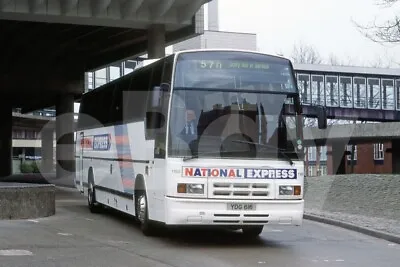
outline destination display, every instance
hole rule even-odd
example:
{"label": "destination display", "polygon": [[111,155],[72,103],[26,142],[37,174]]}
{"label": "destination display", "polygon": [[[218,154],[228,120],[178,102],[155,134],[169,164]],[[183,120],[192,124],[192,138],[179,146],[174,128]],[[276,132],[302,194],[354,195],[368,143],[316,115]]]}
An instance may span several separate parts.
{"label": "destination display", "polygon": [[230,57],[228,53],[188,53],[187,55],[183,54],[178,60],[175,75],[175,80],[174,87],[224,89],[239,88],[247,91],[256,90],[283,92],[296,92],[295,81],[291,67],[290,62],[285,60],[280,60],[274,59],[264,56],[253,55],[249,56],[245,53],[238,55],[233,53]]}
{"label": "destination display", "polygon": [[255,61],[230,60],[196,60],[197,67],[200,69],[236,69],[249,70],[262,71],[266,71],[270,70],[270,65],[268,64]]}

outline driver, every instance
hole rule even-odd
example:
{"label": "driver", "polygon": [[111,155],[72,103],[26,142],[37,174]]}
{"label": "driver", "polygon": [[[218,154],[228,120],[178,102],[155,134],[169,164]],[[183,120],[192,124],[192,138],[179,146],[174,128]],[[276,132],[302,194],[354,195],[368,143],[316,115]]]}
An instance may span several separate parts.
{"label": "driver", "polygon": [[197,133],[196,118],[197,118],[195,113],[193,109],[186,109],[186,122],[184,130],[184,134],[187,135],[196,135]]}

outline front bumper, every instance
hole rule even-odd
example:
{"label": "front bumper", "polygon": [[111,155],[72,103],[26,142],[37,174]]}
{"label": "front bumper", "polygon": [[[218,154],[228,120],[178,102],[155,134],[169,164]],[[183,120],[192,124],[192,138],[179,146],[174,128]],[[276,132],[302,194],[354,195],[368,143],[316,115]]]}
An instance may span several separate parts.
{"label": "front bumper", "polygon": [[[304,200],[240,200],[195,199],[166,197],[165,201],[166,209],[166,224],[169,225],[292,225],[297,226],[302,225],[304,205]],[[247,203],[255,204],[256,209],[251,211],[237,210],[228,210],[227,206],[231,203]]]}

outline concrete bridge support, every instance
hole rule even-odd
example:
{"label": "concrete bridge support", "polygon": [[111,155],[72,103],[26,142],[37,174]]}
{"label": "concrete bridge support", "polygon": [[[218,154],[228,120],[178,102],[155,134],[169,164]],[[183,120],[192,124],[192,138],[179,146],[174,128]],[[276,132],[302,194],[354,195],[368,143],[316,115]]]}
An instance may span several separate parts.
{"label": "concrete bridge support", "polygon": [[165,56],[166,39],[165,34],[165,25],[159,24],[154,24],[149,27],[148,32],[148,58],[151,59],[163,57]]}
{"label": "concrete bridge support", "polygon": [[391,155],[392,153],[392,170],[393,174],[400,174],[400,140],[398,139],[393,139],[392,142]]}
{"label": "concrete bridge support", "polygon": [[72,94],[68,94],[64,95],[60,95],[57,102],[56,107],[56,138],[57,142],[56,149],[56,156],[57,162],[56,171],[57,179],[66,179],[70,180],[71,184],[73,183],[75,174],[75,165],[74,142],[74,98]]}
{"label": "concrete bridge support", "polygon": [[330,151],[328,151],[328,173],[334,175],[345,174],[346,170],[345,166],[346,154],[346,143],[342,142],[333,142]]}
{"label": "concrete bridge support", "polygon": [[0,132],[0,177],[8,176],[12,174],[12,109],[11,105],[7,104],[7,100],[3,100],[0,106],[0,119],[1,123]]}
{"label": "concrete bridge support", "polygon": [[50,128],[44,128],[41,132],[41,144],[42,142],[41,149],[42,153],[41,168],[41,172],[46,173],[51,173],[54,171],[53,154],[53,147],[54,133],[54,129],[49,127]]}

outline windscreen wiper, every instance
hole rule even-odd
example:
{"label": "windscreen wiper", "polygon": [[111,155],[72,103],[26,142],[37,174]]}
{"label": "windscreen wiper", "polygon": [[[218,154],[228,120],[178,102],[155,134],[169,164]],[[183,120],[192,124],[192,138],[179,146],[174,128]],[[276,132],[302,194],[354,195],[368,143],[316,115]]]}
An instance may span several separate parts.
{"label": "windscreen wiper", "polygon": [[188,156],[183,158],[183,161],[187,161],[192,159],[200,157],[198,156],[200,155],[211,154],[215,153],[219,153],[221,151],[211,151],[207,152],[199,153],[192,154],[194,155]]}
{"label": "windscreen wiper", "polygon": [[255,145],[267,148],[275,149],[273,150],[277,151],[281,155],[288,160],[291,165],[295,164],[294,163],[290,157],[286,154],[288,151],[281,149],[277,148],[277,147],[265,144],[252,142],[240,140],[233,140],[232,142],[238,143],[242,143]]}
{"label": "windscreen wiper", "polygon": [[183,161],[187,161],[195,158],[199,158],[200,155],[204,155],[218,153],[232,153],[239,152],[243,153],[244,152],[248,152],[245,150],[238,150],[226,151],[222,151],[218,150],[216,151],[211,151],[199,153],[194,154],[190,156],[185,157],[184,156]]}

